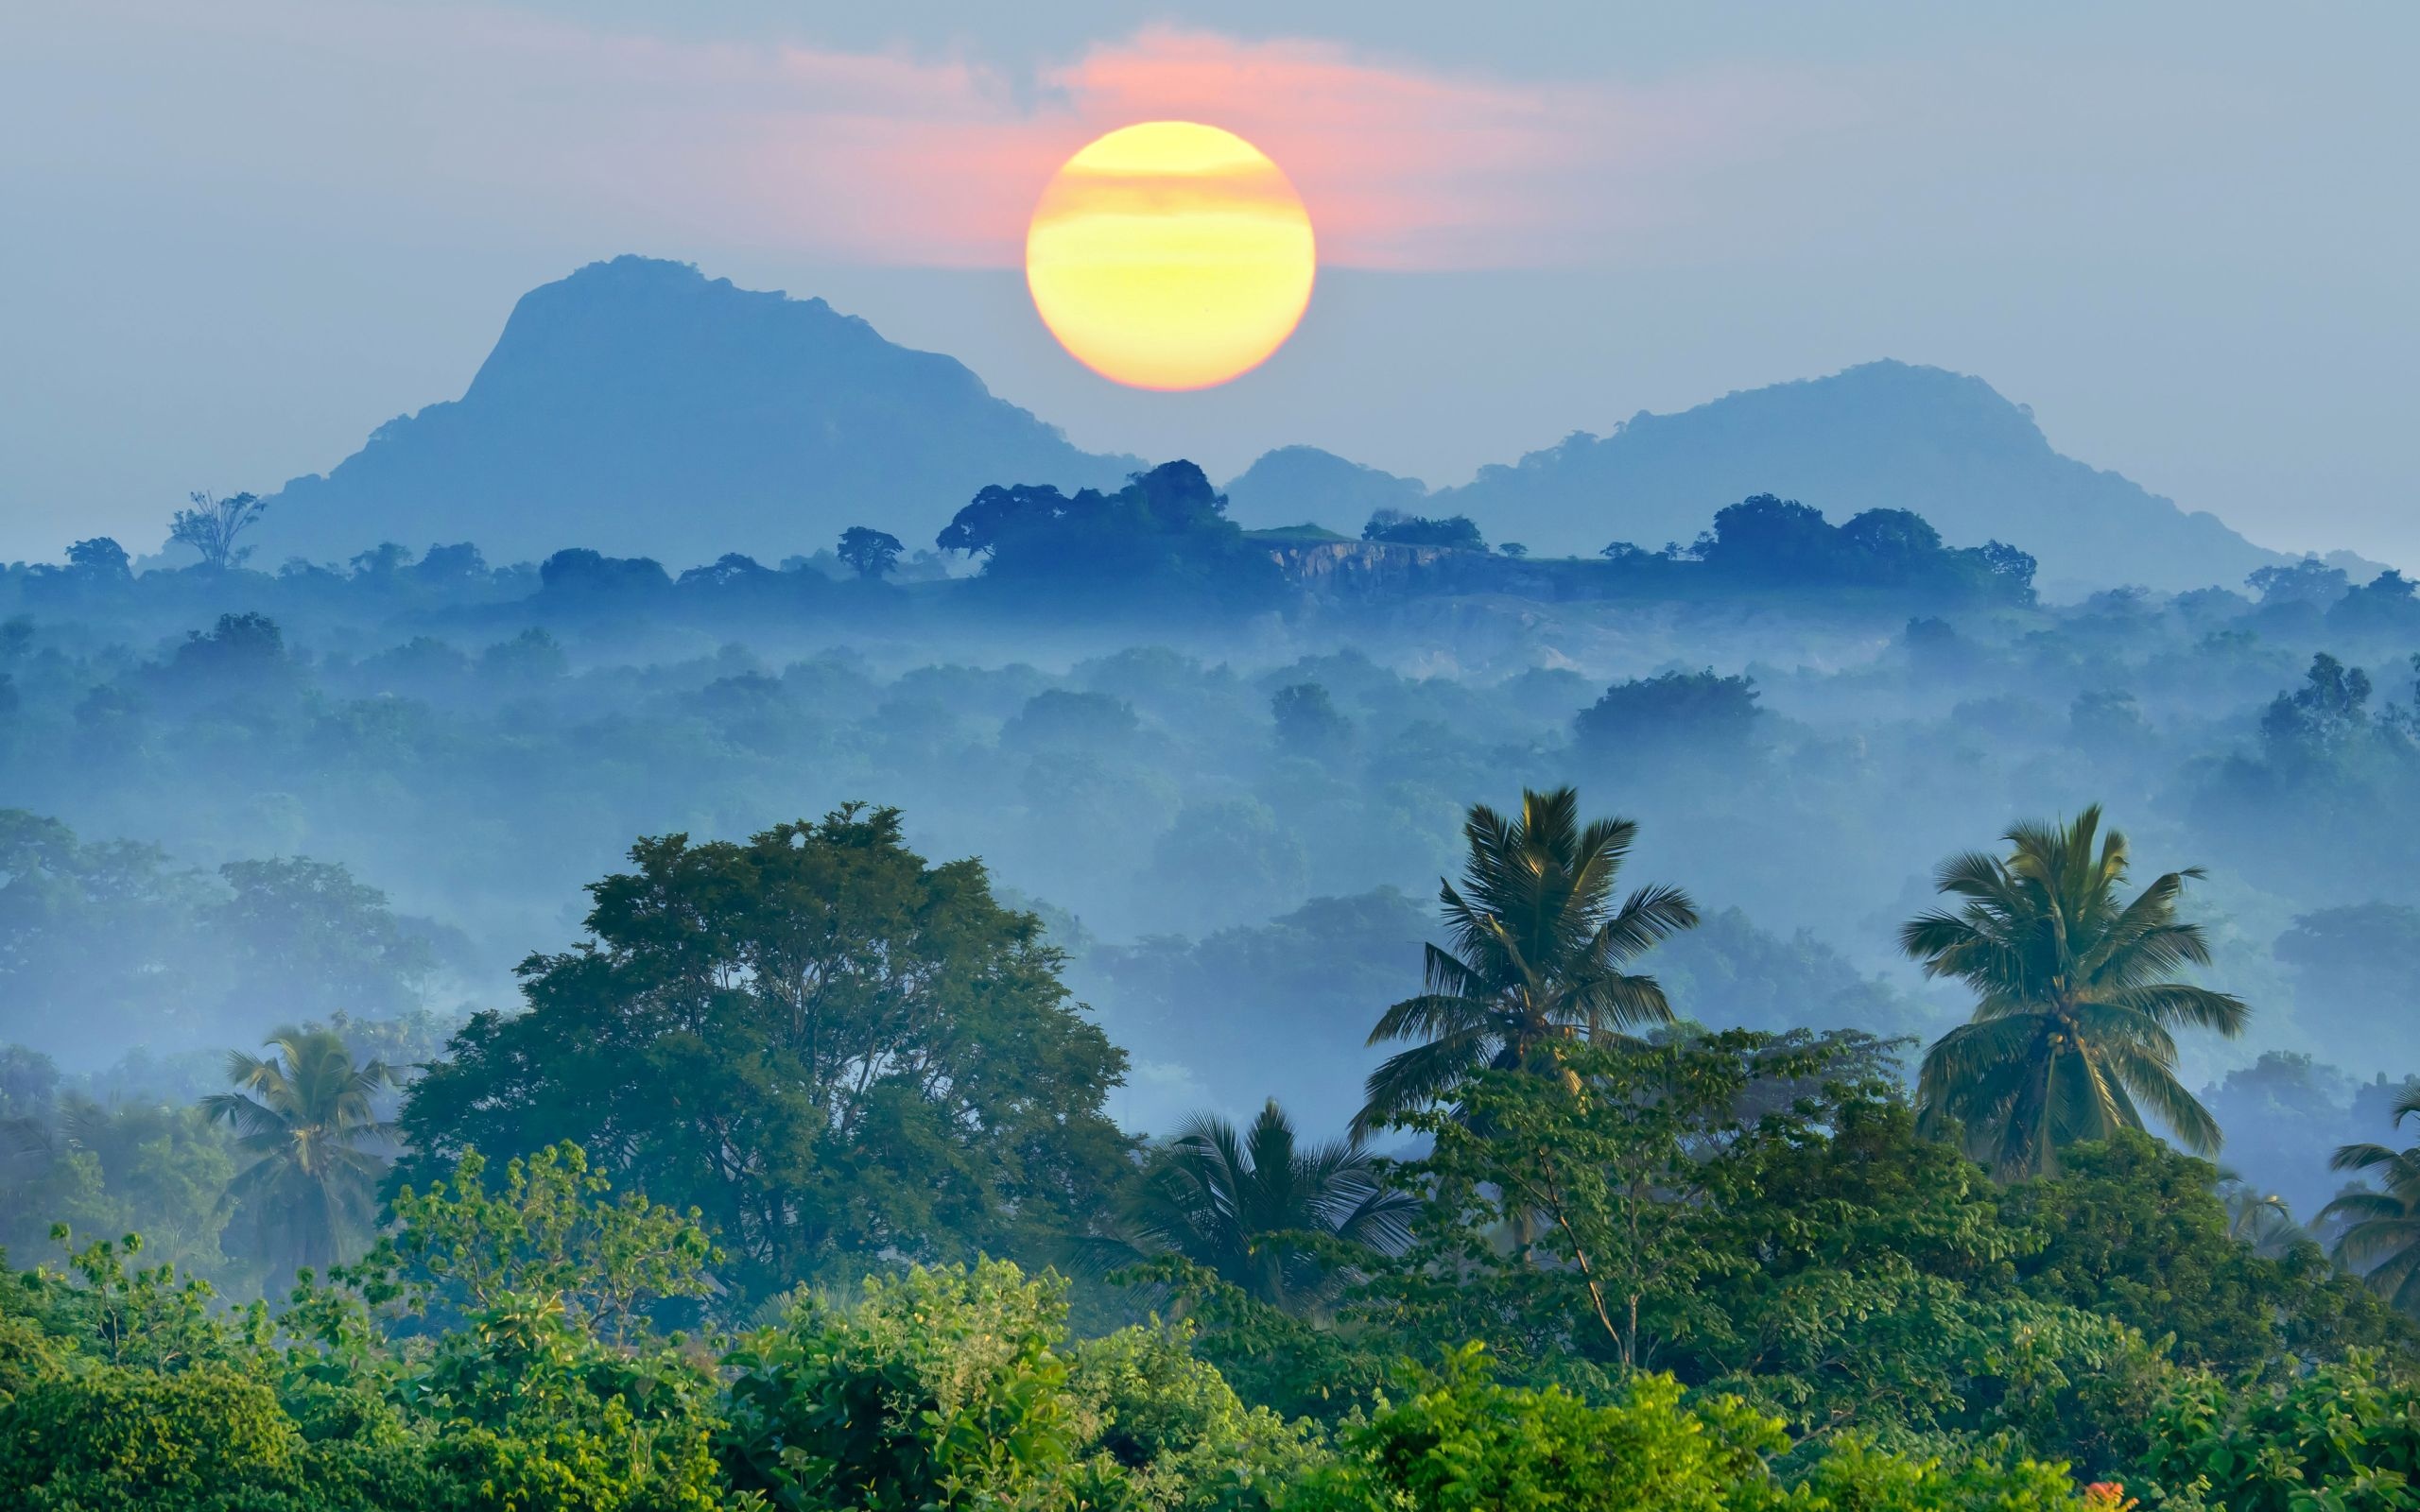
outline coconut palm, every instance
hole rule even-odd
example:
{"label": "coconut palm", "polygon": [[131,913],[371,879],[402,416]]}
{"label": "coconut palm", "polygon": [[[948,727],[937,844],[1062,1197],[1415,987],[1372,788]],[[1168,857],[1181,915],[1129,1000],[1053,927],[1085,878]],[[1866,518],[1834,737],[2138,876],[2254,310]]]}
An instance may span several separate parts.
{"label": "coconut palm", "polygon": [[[2318,1214],[2322,1226],[2342,1225],[2331,1252],[2340,1263],[2359,1273],[2398,1310],[2420,1315],[2420,1148],[2398,1150],[2372,1142],[2341,1146],[2331,1160],[2331,1169],[2371,1176],[2379,1181],[2378,1190],[2347,1190],[2329,1202]],[[2394,1107],[2394,1122],[2398,1127],[2406,1119],[2420,1116],[2420,1087],[2401,1093]]]}
{"label": "coconut palm", "polygon": [[1378,1179],[1371,1156],[1354,1140],[1302,1144],[1289,1119],[1272,1099],[1247,1130],[1211,1115],[1197,1115],[1148,1160],[1123,1209],[1120,1238],[1094,1252],[1097,1265],[1172,1251],[1208,1269],[1260,1300],[1294,1311],[1312,1311],[1332,1297],[1344,1280],[1337,1266],[1305,1239],[1323,1238],[1386,1254],[1399,1253],[1409,1241],[1408,1219],[1416,1200]]}
{"label": "coconut palm", "polygon": [[2200,927],[2177,919],[2177,902],[2192,869],[2163,874],[2128,902],[2120,900],[2130,852],[2121,833],[2102,833],[2097,805],[2065,825],[2022,824],[2006,833],[2007,858],[1970,852],[1948,860],[1937,874],[1939,891],[1963,901],[1958,911],[1925,913],[1903,927],[1900,943],[1930,976],[1962,979],[1979,997],[1971,1022],[1945,1034],[1927,1054],[1918,1078],[1917,1108],[1929,1129],[1960,1132],[1971,1151],[2007,1179],[2054,1171],[2060,1145],[2143,1126],[2146,1109],[2195,1153],[2214,1153],[2222,1138],[2214,1118],[2176,1077],[2174,1028],[2205,1028],[2231,1037],[2240,1034],[2250,1010],[2236,997],[2171,979],[2184,966],[2207,963],[2209,951]]}
{"label": "coconut palm", "polygon": [[1462,885],[1440,885],[1451,946],[1426,946],[1424,993],[1390,1007],[1370,1035],[1370,1044],[1408,1039],[1422,1042],[1387,1059],[1369,1079],[1354,1129],[1360,1134],[1444,1096],[1458,1080],[1478,1069],[1548,1069],[1557,1044],[1672,1020],[1667,997],[1651,976],[1625,973],[1623,967],[1655,943],[1698,922],[1694,905],[1682,890],[1659,885],[1641,887],[1616,906],[1616,883],[1637,830],[1628,819],[1599,819],[1581,827],[1576,790],[1566,787],[1547,793],[1524,791],[1520,816],[1511,821],[1483,804],[1471,807],[1464,828],[1469,850]]}
{"label": "coconut palm", "polygon": [[330,1029],[286,1027],[276,1030],[267,1041],[268,1058],[231,1052],[228,1074],[236,1091],[207,1097],[201,1104],[211,1120],[232,1125],[239,1151],[255,1159],[230,1182],[225,1200],[240,1209],[254,1225],[258,1254],[275,1268],[323,1267],[341,1259],[347,1230],[367,1224],[383,1159],[370,1147],[391,1139],[394,1127],[375,1117],[372,1098],[394,1078],[383,1061],[356,1065],[342,1039]]}
{"label": "coconut palm", "polygon": [[2267,1259],[2282,1259],[2309,1236],[2292,1217],[2290,1206],[2281,1194],[2261,1192],[2234,1171],[2221,1166],[2215,1191],[2221,1199],[2226,1216],[2228,1236]]}

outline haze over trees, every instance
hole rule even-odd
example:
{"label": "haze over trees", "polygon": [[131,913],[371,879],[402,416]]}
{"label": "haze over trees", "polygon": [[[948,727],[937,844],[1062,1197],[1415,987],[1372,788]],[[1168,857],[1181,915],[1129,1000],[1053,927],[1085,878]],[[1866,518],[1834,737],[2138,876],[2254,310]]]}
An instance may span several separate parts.
{"label": "haze over trees", "polygon": [[[1174,461],[1088,490],[991,479],[935,535],[953,571],[873,540],[653,556],[602,541],[510,563],[470,541],[317,561],[143,571],[90,541],[64,564],[0,571],[1,948],[0,1238],[20,1279],[0,1294],[0,1501],[281,1507],[929,1505],[1360,1508],[1552,1493],[1575,1505],[2289,1506],[2323,1475],[2372,1486],[2409,1456],[2414,1337],[2397,1120],[2420,1050],[2401,1010],[2413,916],[2410,585],[2308,562],[2187,593],[2042,593],[2026,546],[1950,546],[1915,513],[1734,494],[1693,545],[1579,560],[1241,527],[1200,468]],[[2097,803],[2104,795],[2148,855],[2207,861],[2138,885]]]}

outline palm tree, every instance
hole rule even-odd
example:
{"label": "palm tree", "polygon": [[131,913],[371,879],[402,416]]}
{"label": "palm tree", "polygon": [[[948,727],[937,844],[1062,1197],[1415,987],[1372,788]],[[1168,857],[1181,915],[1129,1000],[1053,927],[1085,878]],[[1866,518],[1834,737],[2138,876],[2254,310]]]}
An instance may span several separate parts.
{"label": "palm tree", "polygon": [[233,1127],[240,1151],[256,1159],[230,1182],[225,1201],[239,1205],[253,1222],[259,1255],[276,1268],[324,1267],[340,1260],[347,1228],[368,1223],[383,1159],[362,1146],[391,1139],[394,1126],[376,1118],[373,1096],[394,1081],[389,1067],[378,1060],[356,1066],[343,1040],[330,1029],[285,1026],[275,1031],[267,1042],[268,1058],[231,1052],[228,1075],[236,1090],[202,1100],[209,1118]]}
{"label": "palm tree", "polygon": [[[2332,1170],[2377,1175],[2381,1190],[2347,1190],[2329,1202],[2319,1213],[2320,1224],[2343,1224],[2331,1251],[2339,1263],[2357,1272],[2401,1312],[2420,1315],[2420,1147],[2399,1151],[2373,1142],[2340,1146],[2329,1163]],[[2394,1104],[2394,1123],[2399,1126],[2406,1119],[2420,1115],[2420,1088],[2409,1088]]]}
{"label": "palm tree", "polygon": [[1585,1038],[1602,1039],[1633,1026],[1671,1022],[1669,1004],[1653,977],[1624,973],[1622,967],[1657,942],[1699,921],[1692,901],[1679,889],[1651,885],[1615,905],[1615,885],[1637,830],[1633,820],[1600,819],[1580,826],[1576,790],[1566,787],[1548,793],[1524,790],[1520,818],[1511,821],[1485,805],[1473,805],[1464,826],[1469,850],[1462,887],[1440,885],[1451,947],[1426,946],[1424,992],[1387,1010],[1368,1042],[1415,1039],[1422,1042],[1387,1059],[1368,1080],[1366,1104],[1354,1122],[1357,1136],[1434,1101],[1476,1069],[1549,1069],[1555,1045]]}
{"label": "palm tree", "polygon": [[2263,1194],[2233,1170],[2221,1166],[2216,1189],[2226,1216],[2228,1236],[2267,1259],[2282,1259],[2309,1236],[2292,1217],[2290,1205],[2279,1194]]}
{"label": "palm tree", "polygon": [[1974,852],[1951,858],[1938,872],[1938,890],[1964,901],[1958,912],[1929,912],[1904,925],[1900,943],[1931,977],[1959,977],[1979,997],[1971,1022],[1945,1034],[1927,1054],[1919,1076],[1916,1104],[1927,1127],[1961,1131],[1971,1152],[2009,1180],[2056,1170],[2059,1146],[2142,1127],[2145,1108],[2196,1154],[2213,1154],[2222,1138],[2214,1118],[2175,1076],[2174,1027],[2208,1028],[2230,1037],[2240,1034],[2250,1010],[2236,997],[2169,979],[2182,967],[2207,963],[2209,951],[2200,926],[2177,919],[2177,902],[2193,869],[2164,874],[2126,903],[2118,895],[2127,874],[2128,846],[2121,833],[2100,833],[2100,811],[2094,805],[2065,825],[2020,824],[2004,834],[2013,850],[2006,859]]}
{"label": "palm tree", "polygon": [[1122,1212],[1122,1237],[1094,1250],[1098,1265],[1173,1252],[1202,1266],[1263,1302],[1298,1312],[1313,1310],[1331,1299],[1345,1279],[1332,1262],[1303,1240],[1308,1235],[1387,1254],[1399,1253],[1409,1243],[1413,1196],[1381,1183],[1369,1155],[1355,1139],[1303,1145],[1289,1119],[1272,1099],[1247,1130],[1211,1115],[1196,1115],[1142,1170]]}

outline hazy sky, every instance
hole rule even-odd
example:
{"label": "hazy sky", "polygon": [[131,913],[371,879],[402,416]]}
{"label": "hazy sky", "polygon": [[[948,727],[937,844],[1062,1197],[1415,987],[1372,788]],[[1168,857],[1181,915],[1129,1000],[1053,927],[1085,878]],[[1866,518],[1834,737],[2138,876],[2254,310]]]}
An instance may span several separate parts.
{"label": "hazy sky", "polygon": [[[1436,483],[1631,415],[1888,355],[1977,373],[2033,408],[2054,444],[2284,548],[2350,548],[2420,564],[2419,97],[2405,77],[2420,47],[2420,6],[1777,4],[1116,4],[411,3],[344,0],[10,0],[0,4],[0,557],[56,558],[69,539],[106,531],[147,550],[186,489],[263,490],[335,464],[382,421],[461,391],[521,291],[622,250],[679,258],[747,285],[822,295],[905,343],[948,352],[1088,447],[1197,459],[1225,476],[1270,446],[1304,440]],[[1269,366],[1219,390],[1170,396],[1118,389],[1061,354],[1034,318],[1014,266],[1027,213],[1052,166],[1098,130],[1169,115],[1211,121],[1251,137],[1292,174],[1315,218],[1326,265],[1303,331]]]}

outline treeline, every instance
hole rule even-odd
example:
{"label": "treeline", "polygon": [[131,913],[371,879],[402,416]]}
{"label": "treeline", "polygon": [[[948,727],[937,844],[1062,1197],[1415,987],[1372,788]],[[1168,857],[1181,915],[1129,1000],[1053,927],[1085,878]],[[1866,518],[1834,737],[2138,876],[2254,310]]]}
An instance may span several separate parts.
{"label": "treeline", "polygon": [[[423,556],[388,541],[337,564],[288,559],[272,575],[253,571],[248,543],[266,508],[249,495],[209,498],[178,514],[172,541],[201,555],[198,567],[136,575],[126,549],[108,537],[72,542],[63,566],[13,564],[0,574],[0,589],[35,612],[85,613],[133,596],[170,602],[241,583],[283,612],[478,610],[519,602],[540,616],[575,620],[611,613],[673,614],[708,623],[737,619],[912,621],[918,614],[1047,612],[1181,623],[1299,609],[1327,590],[1296,560],[1302,547],[1347,539],[1315,525],[1248,533],[1225,516],[1227,502],[1194,463],[1176,460],[1136,474],[1117,491],[1018,484],[983,488],[925,549],[910,555],[899,539],[873,525],[850,526],[833,546],[769,566],[738,553],[676,572],[658,561],[567,546],[540,562],[491,566],[474,542],[433,545]],[[1517,542],[1491,550],[1470,520],[1425,520],[1384,509],[1365,525],[1363,539],[1383,545],[1441,548],[1446,555],[1378,584],[1389,598],[1525,591],[1549,597],[1719,598],[1793,589],[1840,597],[1842,610],[2031,604],[2033,558],[2009,545],[1951,550],[1921,517],[1904,510],[1869,510],[1835,528],[1817,509],[1765,494],[1721,508],[1695,545],[1651,552],[1617,541],[1598,561],[1531,562]],[[972,578],[953,577],[951,560],[980,562]]]}
{"label": "treeline", "polygon": [[[1358,1128],[1410,1137],[1392,1149],[1304,1140],[1275,1104],[1247,1127],[1204,1115],[1156,1143],[1124,1135],[1105,1113],[1127,1059],[1070,995],[1040,918],[1002,904],[979,863],[925,861],[892,810],[852,806],[736,842],[653,836],[593,887],[582,939],[523,964],[524,1010],[478,1015],[422,1068],[360,1056],[335,1027],[284,1029],[199,1108],[241,1152],[222,1197],[247,1216],[284,1309],[229,1310],[128,1242],[66,1238],[71,1258],[0,1290],[0,1486],[26,1505],[254,1507],[1449,1507],[1472,1505],[1900,1507],[2279,1506],[2394,1475],[2413,1451],[2416,1154],[2372,1146],[2343,1158],[2380,1179],[2326,1214],[2346,1271],[2262,1197],[2146,1131],[2215,1154],[2223,1131],[2176,1076],[2179,1033],[2239,1034],[2254,1007],[2180,975],[2208,955],[2180,869],[2135,884],[2128,844],[2088,813],[1944,864],[1941,906],[1907,923],[1906,951],[1975,995],[1975,1017],[1928,1047],[1911,1095],[1892,1042],[1853,1032],[1715,1030],[1680,1021],[1642,956],[1701,925],[1685,890],[1622,879],[1638,833],[1560,790],[1471,812],[1421,990],[1373,1016],[1372,1039],[1401,1047],[1369,1077]],[[391,1126],[378,1100],[407,1082]]]}

